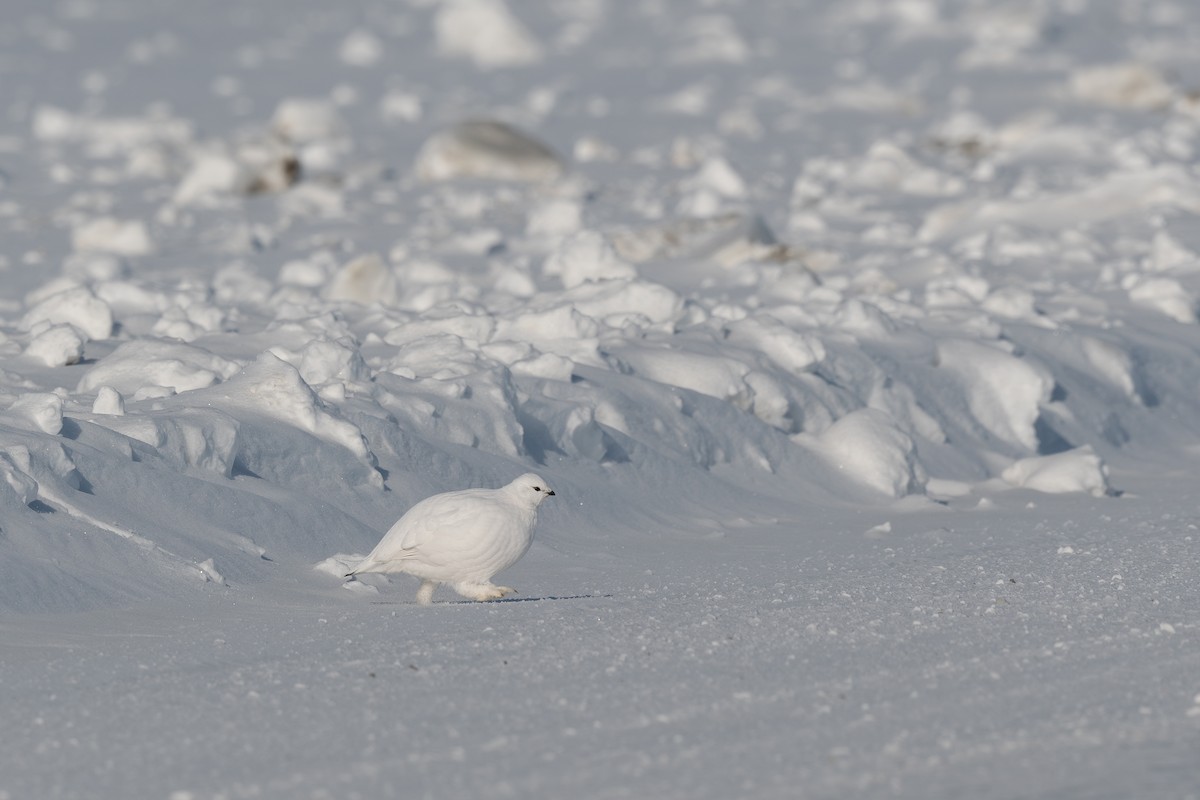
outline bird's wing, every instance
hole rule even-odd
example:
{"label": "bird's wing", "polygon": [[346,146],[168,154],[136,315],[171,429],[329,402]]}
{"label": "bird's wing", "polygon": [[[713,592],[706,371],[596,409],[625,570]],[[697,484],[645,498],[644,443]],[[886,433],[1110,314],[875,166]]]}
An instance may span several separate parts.
{"label": "bird's wing", "polygon": [[439,537],[452,536],[454,532],[463,530],[486,513],[486,502],[481,502],[480,490],[464,490],[436,495],[425,499],[413,506],[394,524],[364,561],[364,564],[384,564],[413,558],[422,545]]}

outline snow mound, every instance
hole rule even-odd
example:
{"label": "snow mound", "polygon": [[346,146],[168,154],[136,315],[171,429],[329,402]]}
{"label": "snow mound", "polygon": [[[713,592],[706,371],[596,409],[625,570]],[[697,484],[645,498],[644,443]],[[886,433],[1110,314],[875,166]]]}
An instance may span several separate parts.
{"label": "snow mound", "polygon": [[1083,189],[1072,192],[1038,194],[1028,199],[974,200],[939,207],[930,212],[918,233],[922,241],[931,242],[952,237],[964,237],[1005,223],[1041,230],[1057,230],[1107,221],[1149,209],[1179,209],[1195,214],[1200,213],[1200,186],[1192,176],[1175,165],[1168,164],[1146,169],[1134,169],[1117,171]]}
{"label": "snow mound", "polygon": [[[42,325],[68,326],[89,339],[99,340],[106,339],[112,334],[114,320],[110,306],[86,287],[74,286],[47,294],[39,293],[40,300],[26,313],[21,322],[21,327],[32,331]],[[61,339],[64,334],[55,334],[56,338]]]}
{"label": "snow mound", "polygon": [[37,360],[51,367],[66,366],[76,364],[82,359],[86,337],[74,325],[65,324],[47,326],[33,336],[23,355]]}
{"label": "snow mound", "polygon": [[63,399],[56,394],[35,392],[19,394],[7,409],[0,412],[0,421],[9,425],[27,430],[43,432],[54,436],[61,432],[63,424]]}
{"label": "snow mound", "polygon": [[77,392],[89,393],[107,385],[124,395],[130,396],[148,388],[162,388],[174,393],[186,392],[210,386],[236,373],[239,368],[238,364],[201,348],[183,343],[147,339],[125,342],[91,368],[79,381]]}
{"label": "snow mound", "polygon": [[1025,451],[1034,451],[1038,446],[1038,437],[1035,427],[1042,406],[1050,400],[1054,382],[1048,370],[1029,359],[1020,358],[991,346],[963,340],[940,342],[937,347],[938,366],[956,375],[960,381],[972,421],[1000,441]]}
{"label": "snow mound", "polygon": [[888,414],[872,409],[861,409],[844,416],[816,438],[815,448],[834,468],[848,479],[894,498],[923,491],[927,476],[917,460],[914,441],[898,429]]}
{"label": "snow mound", "polygon": [[1046,493],[1086,492],[1096,496],[1104,496],[1109,490],[1107,477],[1108,470],[1100,457],[1088,445],[1077,449],[1052,455],[1032,457],[1018,460],[1004,470],[1001,475],[1005,481],[1015,486],[1027,488]]}
{"label": "snow mound", "polygon": [[206,403],[235,413],[247,411],[263,415],[308,432],[323,441],[345,449],[370,468],[370,482],[381,487],[383,483],[375,469],[376,461],[360,429],[352,423],[340,418],[331,412],[304,380],[296,368],[269,352],[265,352],[219,386],[195,394],[187,399],[188,404]]}

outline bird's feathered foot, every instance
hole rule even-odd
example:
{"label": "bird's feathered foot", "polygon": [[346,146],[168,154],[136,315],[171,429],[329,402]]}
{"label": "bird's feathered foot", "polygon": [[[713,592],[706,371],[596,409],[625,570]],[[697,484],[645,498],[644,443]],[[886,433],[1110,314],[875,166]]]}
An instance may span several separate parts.
{"label": "bird's feathered foot", "polygon": [[513,594],[517,591],[511,587],[499,586],[489,583],[459,583],[453,585],[454,590],[459,594],[472,600],[483,601],[499,599],[509,594]]}
{"label": "bird's feathered foot", "polygon": [[419,589],[416,598],[416,602],[420,605],[426,606],[431,605],[433,593],[438,583],[430,580],[424,580]]}

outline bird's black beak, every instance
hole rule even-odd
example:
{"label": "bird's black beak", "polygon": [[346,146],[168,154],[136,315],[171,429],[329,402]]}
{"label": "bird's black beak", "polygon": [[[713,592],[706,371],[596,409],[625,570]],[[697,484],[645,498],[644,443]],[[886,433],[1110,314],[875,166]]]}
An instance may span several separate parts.
{"label": "bird's black beak", "polygon": [[547,496],[554,496],[556,495],[555,491],[551,490],[550,489]]}

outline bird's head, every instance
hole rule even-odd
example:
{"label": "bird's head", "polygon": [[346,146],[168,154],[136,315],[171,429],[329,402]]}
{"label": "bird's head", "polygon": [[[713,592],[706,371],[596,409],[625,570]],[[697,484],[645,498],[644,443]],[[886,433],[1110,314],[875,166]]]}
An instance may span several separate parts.
{"label": "bird's head", "polygon": [[535,507],[548,497],[555,496],[555,492],[550,488],[544,479],[533,473],[528,473],[516,479],[507,487],[519,500]]}

